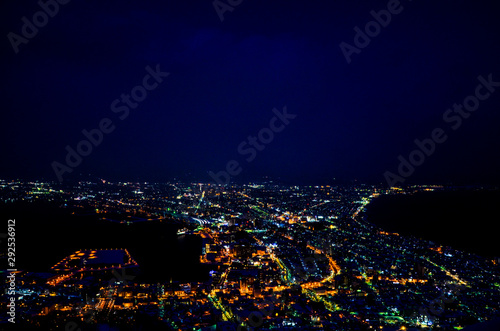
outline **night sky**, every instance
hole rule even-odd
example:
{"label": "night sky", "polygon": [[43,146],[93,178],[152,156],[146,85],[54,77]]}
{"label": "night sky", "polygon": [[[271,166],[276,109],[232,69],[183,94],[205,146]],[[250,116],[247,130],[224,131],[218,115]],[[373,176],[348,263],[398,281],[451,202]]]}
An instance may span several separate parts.
{"label": "night sky", "polygon": [[[0,177],[59,180],[53,168],[55,161],[73,171],[61,174],[64,180],[89,175],[103,179],[162,181],[178,178],[211,181],[209,171],[216,173],[229,167],[238,173],[233,180],[244,181],[270,176],[292,183],[326,183],[334,180],[387,183],[384,173],[389,171],[410,183],[500,184],[500,148],[500,83],[499,9],[495,1],[400,1],[290,1],[222,0],[217,3],[219,14],[211,1],[75,1],[59,0],[57,13],[52,0],[51,15],[37,13],[43,10],[37,1],[3,0],[0,5],[1,57]],[[414,141],[429,139],[435,129],[442,130],[434,151],[413,153],[426,158],[410,173],[398,174],[399,155],[406,159],[418,148]],[[66,146],[74,150],[85,137],[81,131],[99,128],[103,121],[107,132],[93,137],[101,141],[74,167],[68,167]],[[476,111],[446,111],[467,98]],[[260,136],[266,143],[258,142],[261,150],[250,146],[249,136]],[[125,103],[121,97],[132,92],[142,101]],[[285,108],[290,117],[286,122],[272,119]],[[366,34],[367,22],[371,36],[355,38],[356,30]],[[490,76],[488,87],[478,87],[480,75],[486,82]],[[35,18],[38,22],[37,33],[29,29]],[[376,15],[386,27],[371,23]],[[479,88],[481,100],[474,106],[475,97]],[[274,132],[269,129],[272,122],[279,129]]]}

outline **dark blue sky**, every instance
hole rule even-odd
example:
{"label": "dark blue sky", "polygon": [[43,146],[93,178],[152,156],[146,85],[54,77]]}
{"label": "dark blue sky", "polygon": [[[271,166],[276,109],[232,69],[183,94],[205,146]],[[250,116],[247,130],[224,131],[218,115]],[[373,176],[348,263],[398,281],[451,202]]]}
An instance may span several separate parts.
{"label": "dark blue sky", "polygon": [[[57,179],[51,163],[66,164],[66,145],[74,149],[85,137],[81,131],[97,128],[102,119],[109,118],[114,128],[71,172],[61,175],[66,179],[82,173],[104,178],[131,180],[165,180],[190,174],[195,180],[210,181],[209,171],[220,172],[230,160],[237,160],[241,169],[235,180],[248,180],[267,175],[301,183],[318,183],[333,179],[385,182],[384,173],[389,171],[411,183],[447,182],[499,184],[499,120],[500,90],[493,92],[453,131],[451,117],[446,123],[442,114],[475,92],[479,75],[500,82],[499,10],[496,2],[402,0],[391,20],[348,64],[339,45],[344,42],[354,46],[355,26],[363,30],[366,24],[374,19],[370,12],[386,9],[391,1],[243,1],[221,19],[210,1],[70,1],[40,25],[38,33],[19,45],[17,55],[8,37],[10,32],[22,36],[23,16],[31,22],[41,7],[36,1],[3,0],[0,6],[0,27],[2,34],[0,70],[1,106],[0,131],[1,151],[0,178],[16,177]],[[148,67],[153,68],[170,73],[122,121],[111,109],[112,102],[142,83]],[[249,162],[237,147],[269,126],[274,107],[281,111],[285,105],[289,113],[298,115]],[[398,174],[399,154],[406,158],[417,148],[413,140],[430,138],[434,128],[442,128],[447,137],[409,176]]]}

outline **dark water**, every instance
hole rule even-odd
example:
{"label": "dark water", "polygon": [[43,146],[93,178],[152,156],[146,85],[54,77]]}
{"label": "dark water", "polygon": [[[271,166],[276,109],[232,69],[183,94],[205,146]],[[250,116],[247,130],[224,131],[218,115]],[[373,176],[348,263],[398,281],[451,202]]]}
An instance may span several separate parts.
{"label": "dark water", "polygon": [[460,190],[458,191],[434,192],[425,192],[412,195],[404,195],[382,196],[376,199],[368,206],[366,215],[368,221],[377,225],[388,231],[411,235],[433,241],[438,244],[449,246],[487,257],[500,256],[500,249],[498,231],[500,220],[498,209],[500,202],[500,191],[482,191]]}
{"label": "dark water", "polygon": [[[175,281],[201,281],[207,278],[207,267],[199,264],[199,258],[201,251],[201,239],[196,236],[177,237],[176,232],[178,225],[170,224],[163,222],[139,222],[135,224],[128,225],[100,220],[98,216],[90,214],[84,215],[72,215],[71,211],[46,204],[25,203],[21,204],[1,205],[0,210],[0,227],[0,233],[7,233],[7,219],[16,218],[16,269],[35,271],[48,271],[50,267],[77,250],[84,249],[119,248],[126,248],[135,260],[139,263],[142,274],[141,279],[147,281],[167,281],[171,279]],[[6,239],[0,238],[2,247],[6,248]]]}

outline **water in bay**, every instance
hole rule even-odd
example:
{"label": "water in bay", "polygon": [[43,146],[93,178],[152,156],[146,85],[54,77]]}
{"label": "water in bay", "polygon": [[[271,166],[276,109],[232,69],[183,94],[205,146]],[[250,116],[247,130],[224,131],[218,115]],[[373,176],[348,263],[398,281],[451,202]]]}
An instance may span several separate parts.
{"label": "water in bay", "polygon": [[81,249],[125,248],[138,263],[142,272],[141,280],[148,281],[178,281],[182,282],[195,281],[204,281],[208,276],[207,267],[199,263],[199,257],[201,253],[201,238],[194,235],[178,237],[176,233],[179,225],[166,222],[152,221],[135,223],[128,225],[102,220],[102,214],[84,213],[78,210],[70,210],[47,204],[27,203],[18,203],[1,206],[0,216],[4,221],[5,233],[8,219],[16,218],[16,264],[18,269],[39,272],[50,271],[50,268],[65,257]]}
{"label": "water in bay", "polygon": [[374,199],[368,206],[366,216],[368,221],[388,231],[409,235],[433,241],[437,244],[450,246],[457,249],[463,250],[486,257],[500,257],[500,248],[497,228],[500,223],[500,217],[497,209],[500,199],[500,190],[482,190],[462,189],[460,190],[427,192],[423,192],[410,195],[387,195]]}

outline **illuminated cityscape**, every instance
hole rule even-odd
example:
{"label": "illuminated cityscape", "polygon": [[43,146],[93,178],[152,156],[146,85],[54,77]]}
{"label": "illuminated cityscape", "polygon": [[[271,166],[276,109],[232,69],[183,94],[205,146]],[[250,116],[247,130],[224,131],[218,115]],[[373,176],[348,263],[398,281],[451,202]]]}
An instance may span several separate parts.
{"label": "illuminated cityscape", "polygon": [[[124,242],[121,247],[81,247],[39,272],[20,270],[16,271],[17,291],[17,324],[26,328],[55,329],[59,327],[93,329],[107,325],[125,329],[137,326],[168,330],[310,330],[408,330],[415,329],[459,330],[469,325],[500,317],[500,267],[498,259],[489,259],[417,238],[388,232],[368,222],[365,210],[372,200],[384,195],[410,195],[423,192],[445,191],[449,189],[441,186],[412,186],[405,188],[384,188],[370,185],[322,186],[287,186],[266,182],[241,185],[221,185],[202,183],[144,183],[92,181],[64,185],[45,182],[3,181],[1,183],[0,196],[2,206],[53,204],[73,215],[93,215],[101,222],[116,227],[131,227],[138,224],[175,224],[175,240],[190,237],[199,238],[198,263],[207,268],[206,279],[195,281],[167,280],[149,281],[141,268],[141,254]],[[8,303],[5,294],[2,298],[2,310]],[[161,264],[165,257],[158,255],[155,259]],[[187,268],[181,264],[169,268]],[[152,249],[148,254],[158,254]]]}
{"label": "illuminated cityscape", "polygon": [[63,0],[0,0],[0,73],[0,263],[0,330],[129,331],[169,330],[186,331],[331,330],[335,331],[500,330],[500,252],[497,208],[500,196],[500,92],[499,1],[351,0],[321,1],[290,0],[272,1],[230,0],[183,1]]}

